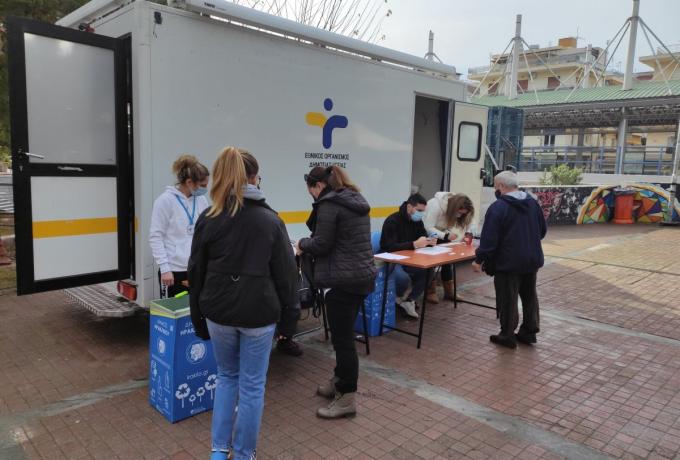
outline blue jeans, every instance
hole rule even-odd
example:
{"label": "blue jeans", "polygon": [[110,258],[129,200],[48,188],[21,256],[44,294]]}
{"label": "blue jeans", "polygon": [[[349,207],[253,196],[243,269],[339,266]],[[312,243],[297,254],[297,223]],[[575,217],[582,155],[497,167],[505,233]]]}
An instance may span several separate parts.
{"label": "blue jeans", "polygon": [[265,386],[275,324],[259,328],[241,328],[221,325],[208,320],[207,323],[216,359],[218,375],[212,420],[212,450],[233,450],[233,460],[250,459],[254,454],[263,411]]}
{"label": "blue jeans", "polygon": [[398,297],[402,297],[408,288],[409,284],[412,284],[412,290],[409,296],[412,300],[418,300],[425,290],[426,274],[426,269],[419,269],[395,264],[394,269],[390,276],[395,277],[396,293]]}

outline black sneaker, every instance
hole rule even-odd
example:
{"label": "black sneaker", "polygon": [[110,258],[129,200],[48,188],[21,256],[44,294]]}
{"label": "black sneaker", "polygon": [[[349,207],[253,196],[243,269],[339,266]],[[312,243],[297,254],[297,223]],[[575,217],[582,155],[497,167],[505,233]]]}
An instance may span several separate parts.
{"label": "black sneaker", "polygon": [[278,339],[276,349],[286,354],[297,357],[301,356],[303,353],[302,349],[297,342],[296,342],[291,338],[281,338],[283,339]]}
{"label": "black sneaker", "polygon": [[517,343],[515,338],[513,334],[513,336],[491,335],[490,340],[491,342],[511,349],[515,349],[517,347]]}

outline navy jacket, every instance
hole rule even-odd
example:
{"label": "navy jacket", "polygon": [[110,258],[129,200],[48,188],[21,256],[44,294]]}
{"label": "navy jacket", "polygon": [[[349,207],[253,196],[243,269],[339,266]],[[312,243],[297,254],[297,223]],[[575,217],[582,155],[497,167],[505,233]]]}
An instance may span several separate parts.
{"label": "navy jacket", "polygon": [[488,274],[492,275],[496,272],[523,274],[535,273],[544,263],[544,257],[541,242],[547,231],[546,223],[540,206],[535,199],[528,195],[523,199],[518,199],[504,194],[500,199],[490,205],[487,211],[482,231],[480,245],[476,252],[476,262],[482,264]]}

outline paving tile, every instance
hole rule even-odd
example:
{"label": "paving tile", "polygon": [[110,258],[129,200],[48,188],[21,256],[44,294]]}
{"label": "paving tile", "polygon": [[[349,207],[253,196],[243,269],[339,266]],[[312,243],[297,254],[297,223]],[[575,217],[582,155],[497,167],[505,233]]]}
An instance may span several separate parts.
{"label": "paving tile", "polygon": [[[494,311],[460,303],[455,311],[447,301],[428,308],[423,347],[418,351],[412,338],[392,333],[372,340],[371,361],[495,411],[617,458],[680,458],[680,330],[680,248],[675,230],[644,227],[587,226],[551,228],[545,246],[549,264],[540,272],[538,289],[543,313],[538,345],[514,350],[499,349],[487,341],[498,326]],[[0,367],[0,417],[34,413],[11,431],[28,458],[169,458],[176,459],[205,458],[210,444],[210,414],[204,414],[170,425],[148,405],[145,388],[55,415],[40,414],[40,408],[60,400],[110,385],[147,377],[148,319],[143,316],[112,321],[99,319],[69,302],[61,292],[22,297],[0,296]],[[330,458],[560,458],[547,447],[511,436],[422,397],[410,387],[397,386],[362,371],[358,396],[359,414],[353,419],[326,422],[313,416],[317,407],[327,402],[314,396],[315,385],[328,379],[334,365],[330,356],[308,346],[299,360],[277,354],[272,356],[257,458],[307,459]],[[458,277],[462,296],[473,296],[493,305],[492,280],[461,266]],[[632,332],[626,336],[565,319],[574,315]],[[637,332],[676,339],[678,343],[653,341]],[[27,330],[40,330],[26,341]]]}

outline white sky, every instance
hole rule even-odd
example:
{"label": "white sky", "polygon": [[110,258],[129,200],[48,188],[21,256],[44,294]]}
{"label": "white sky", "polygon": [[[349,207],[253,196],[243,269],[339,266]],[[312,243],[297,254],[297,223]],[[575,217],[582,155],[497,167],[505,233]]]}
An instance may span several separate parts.
{"label": "white sky", "polygon": [[[444,63],[456,66],[457,71],[466,75],[468,68],[489,64],[489,53],[501,53],[514,33],[516,14],[522,14],[522,35],[529,44],[556,45],[558,38],[578,34],[585,39],[579,41],[579,47],[589,43],[605,48],[607,40],[611,40],[632,12],[632,0],[387,0],[387,4],[394,14],[385,20],[381,29],[387,38],[377,44],[423,57],[427,50],[428,33],[431,28],[435,34],[434,51]],[[640,16],[666,45],[680,44],[680,0],[640,0]],[[643,33],[639,29],[638,34],[635,71],[650,70],[636,60],[639,56],[652,54]],[[612,69],[623,70],[628,42],[627,34],[611,64]],[[650,34],[650,38],[656,47],[657,43]]]}

